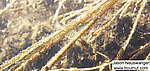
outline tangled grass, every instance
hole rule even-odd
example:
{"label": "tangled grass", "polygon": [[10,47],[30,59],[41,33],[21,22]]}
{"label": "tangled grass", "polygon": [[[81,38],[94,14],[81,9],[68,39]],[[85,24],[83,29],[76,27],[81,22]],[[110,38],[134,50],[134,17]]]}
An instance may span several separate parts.
{"label": "tangled grass", "polygon": [[0,64],[1,62],[0,69],[1,71],[6,70],[14,71],[27,70],[27,71],[36,70],[46,71],[51,70],[73,70],[77,71],[88,70],[98,70],[102,71],[106,69],[107,71],[111,69],[111,61],[114,60],[126,59],[130,60],[137,59],[144,60],[148,60],[150,55],[149,51],[150,43],[149,25],[150,17],[149,18],[150,10],[150,5],[148,0],[88,0],[78,0],[80,1],[72,0],[74,1],[66,0],[58,0],[60,1],[46,0],[39,1],[32,0],[28,1],[24,0],[13,0],[12,2],[0,1],[7,4],[1,7],[0,16],[1,18],[0,23],[1,21],[0,41],[1,39],[0,46],[0,50],[1,48],[0,55]]}

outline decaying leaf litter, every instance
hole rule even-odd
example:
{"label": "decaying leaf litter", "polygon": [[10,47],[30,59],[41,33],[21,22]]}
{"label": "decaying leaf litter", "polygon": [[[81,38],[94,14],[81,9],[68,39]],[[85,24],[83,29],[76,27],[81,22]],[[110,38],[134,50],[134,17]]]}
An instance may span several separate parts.
{"label": "decaying leaf litter", "polygon": [[150,11],[150,2],[147,0],[125,0],[127,1],[121,0],[89,0],[79,1],[73,0],[64,0],[60,1],[54,0],[56,1],[50,0],[51,1],[45,0],[41,1],[35,0],[28,1],[24,0],[19,0],[7,1],[3,0],[2,3],[0,14],[1,15],[0,26],[1,31],[0,32],[0,50],[1,48],[0,55],[0,64],[1,62],[0,69],[3,70],[8,70],[12,71],[17,70],[42,70],[40,71],[47,70],[54,70],[62,68],[61,70],[106,70],[111,69],[110,66],[112,60],[117,59],[140,59],[144,60],[149,58],[149,48],[150,44],[149,39],[150,33],[149,35],[150,24],[149,26],[150,15],[149,17]]}

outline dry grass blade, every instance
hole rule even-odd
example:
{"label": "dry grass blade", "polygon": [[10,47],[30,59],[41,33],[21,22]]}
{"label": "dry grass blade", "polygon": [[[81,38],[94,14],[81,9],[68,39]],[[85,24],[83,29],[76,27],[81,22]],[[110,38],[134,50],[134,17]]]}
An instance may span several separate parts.
{"label": "dry grass blade", "polygon": [[128,0],[125,6],[126,6],[122,12],[121,13],[119,17],[120,18],[121,18],[123,14],[127,9],[132,1],[133,0]]}
{"label": "dry grass blade", "polygon": [[110,60],[107,56],[99,52],[95,52],[98,54],[104,57],[108,60]]}
{"label": "dry grass blade", "polygon": [[0,12],[0,16],[2,14],[10,8],[17,0],[13,0],[9,5],[2,10]]}
{"label": "dry grass blade", "polygon": [[75,16],[81,13],[85,8],[84,9],[78,10],[73,13],[75,14],[70,15],[67,17],[61,20],[60,23],[66,22],[66,21]]}
{"label": "dry grass blade", "polygon": [[[93,5],[97,4],[99,1],[97,1],[93,3],[88,6],[92,6],[90,7],[85,7],[79,10],[74,11],[73,10],[74,14],[70,15],[67,17],[61,20],[60,19],[60,23],[66,22],[67,21],[71,18],[75,16],[80,14],[81,12],[89,10]],[[103,2],[102,4],[104,4]],[[72,12],[72,11],[71,10],[71,12]]]}
{"label": "dry grass blade", "polygon": [[134,33],[135,32],[138,21],[140,18],[142,12],[144,8],[146,3],[147,3],[147,0],[143,0],[141,4],[140,11],[139,9],[138,14],[132,28],[132,30],[131,30],[129,35],[127,39],[118,53],[118,57],[117,55],[116,60],[120,59],[120,58],[125,51],[128,44],[129,44],[130,40],[132,37],[132,36]]}
{"label": "dry grass blade", "polygon": [[145,59],[146,60],[150,60],[150,52]]}
{"label": "dry grass blade", "polygon": [[123,5],[121,9],[119,9],[119,10],[114,16],[107,24],[103,26],[95,32],[97,33],[96,37],[95,37],[88,42],[93,42],[97,37],[98,39],[98,37],[102,32],[103,30],[110,26],[117,17],[118,16],[119,16],[122,11],[123,11],[125,7],[131,3],[129,0],[124,6]]}
{"label": "dry grass blade", "polygon": [[13,11],[14,11],[26,8],[31,6],[37,4],[37,5],[43,2],[44,1],[41,1],[37,3],[32,3],[23,7],[18,8],[14,9],[9,9]]}
{"label": "dry grass blade", "polygon": [[148,43],[143,46],[141,46],[139,51],[134,55],[129,59],[131,60],[136,59],[138,55],[142,54],[142,52],[143,54],[145,50],[149,48],[150,42]]}
{"label": "dry grass blade", "polygon": [[63,4],[66,0],[61,0],[63,1],[60,1],[58,8],[59,9],[57,9],[52,22],[53,24],[55,22],[57,17],[58,17],[59,12]]}
{"label": "dry grass blade", "polygon": [[75,37],[65,46],[53,57],[51,59],[46,65],[46,66],[43,67],[41,71],[46,71],[47,69],[46,70],[47,66],[49,69],[54,63],[55,62],[57,61],[60,56],[64,53],[65,53],[66,50],[69,49],[70,46],[79,38],[80,38],[85,31],[89,29],[88,28],[94,23],[93,19],[87,26],[83,28],[83,30],[79,33],[78,33],[76,37]]}
{"label": "dry grass blade", "polygon": [[88,12],[80,16],[76,19],[72,21],[64,27],[59,31],[58,31],[54,33],[48,37],[37,42],[31,46],[27,48],[24,50],[23,50],[17,55],[8,61],[4,62],[0,67],[1,70],[3,70],[7,68],[16,62],[16,63],[21,60],[26,56],[29,56],[27,55],[37,49],[42,48],[44,49],[43,52],[47,50],[47,49],[53,45],[58,41],[71,30],[76,27],[78,26],[78,24],[84,21],[89,17],[90,17],[92,13],[93,13],[97,10],[100,9],[101,4],[100,6],[99,4],[92,9],[94,10],[91,10]]}
{"label": "dry grass blade", "polygon": [[[103,6],[103,8],[98,11],[98,14],[99,15],[94,17],[93,20],[90,21],[88,25],[87,23],[87,26],[82,29],[84,30],[80,30],[82,31],[78,34],[77,35],[76,37],[75,37],[65,46],[53,57],[51,59],[42,69],[41,71],[46,71],[48,67],[49,70],[53,64],[57,61],[60,56],[62,56],[63,52],[64,54],[66,50],[69,49],[70,46],[80,37],[81,37],[82,34],[87,30],[88,30],[89,27],[94,23],[95,23],[95,22],[98,18],[99,17],[97,16],[102,16],[105,12],[111,8],[111,6],[113,6],[117,1],[118,0],[113,0],[115,1],[112,1],[109,3]],[[100,12],[99,13],[99,11],[100,11]]]}
{"label": "dry grass blade", "polygon": [[112,60],[126,59],[131,60],[135,59],[146,60],[150,60],[150,55],[149,50],[150,44],[149,33],[150,26],[149,22],[150,18],[149,16],[150,0],[1,0],[0,3],[1,4],[0,9],[0,54],[0,71],[40,71],[38,70],[45,71],[78,71],[97,70],[101,71],[106,70],[113,71],[111,65],[113,61]]}
{"label": "dry grass blade", "polygon": [[112,62],[108,63],[105,63],[105,64],[94,67],[88,68],[77,68],[65,69],[61,69],[51,70],[47,70],[50,71],[73,71],[71,70],[80,71],[89,71],[99,69],[107,66],[113,63],[110,63]]}

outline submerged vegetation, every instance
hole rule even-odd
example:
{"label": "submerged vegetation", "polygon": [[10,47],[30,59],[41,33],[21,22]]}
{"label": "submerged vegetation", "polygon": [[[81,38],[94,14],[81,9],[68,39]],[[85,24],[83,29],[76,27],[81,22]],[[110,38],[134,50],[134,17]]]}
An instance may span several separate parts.
{"label": "submerged vegetation", "polygon": [[6,70],[15,71],[32,71],[30,70],[39,71],[58,70],[62,71],[67,70],[75,70],[79,71],[85,70],[106,71],[111,70],[111,66],[112,60],[146,60],[150,59],[150,0],[1,0],[0,3],[0,64],[0,71],[8,71]]}

